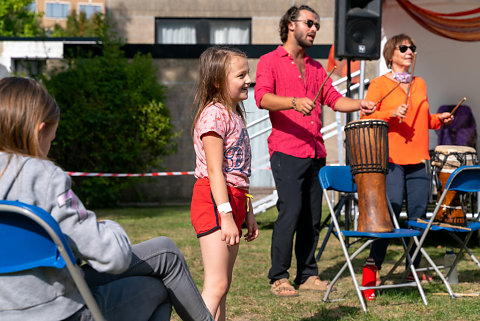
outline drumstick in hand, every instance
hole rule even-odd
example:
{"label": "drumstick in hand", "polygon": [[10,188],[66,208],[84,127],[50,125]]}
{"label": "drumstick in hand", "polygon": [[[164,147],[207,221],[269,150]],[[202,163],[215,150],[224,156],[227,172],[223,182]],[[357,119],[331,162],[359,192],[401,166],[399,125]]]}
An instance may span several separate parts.
{"label": "drumstick in hand", "polygon": [[466,101],[466,97],[463,97],[458,103],[455,107],[450,113],[451,113],[452,116],[461,105],[462,104]]}
{"label": "drumstick in hand", "polygon": [[[336,68],[336,66],[333,67],[333,68],[327,76],[325,80],[323,82],[315,97],[313,101],[314,107],[316,104],[316,102],[323,88],[327,81],[331,76],[335,70]],[[305,115],[304,113],[303,118]],[[308,115],[310,115],[309,113]]]}
{"label": "drumstick in hand", "polygon": [[[413,81],[414,75],[414,71],[416,58],[417,52],[413,53],[412,69],[410,75],[410,79],[407,90],[407,94],[405,102],[405,105],[407,105],[410,94],[411,89],[411,85]],[[402,118],[400,118],[399,120],[400,124],[402,122]]]}
{"label": "drumstick in hand", "polygon": [[389,95],[402,83],[398,82],[391,90],[375,103],[374,107],[375,107]]}

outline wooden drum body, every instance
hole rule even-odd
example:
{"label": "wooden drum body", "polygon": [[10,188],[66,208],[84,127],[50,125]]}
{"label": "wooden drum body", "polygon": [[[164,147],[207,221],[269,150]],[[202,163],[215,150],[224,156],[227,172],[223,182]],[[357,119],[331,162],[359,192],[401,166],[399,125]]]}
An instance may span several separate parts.
{"label": "wooden drum body", "polygon": [[[440,145],[435,148],[432,163],[435,169],[435,173],[438,177],[437,192],[437,197],[440,197],[451,174],[458,167],[466,165],[473,165],[477,163],[477,156],[474,148],[465,146],[445,145]],[[435,218],[435,221],[460,226],[466,226],[466,204],[464,200],[462,200],[459,193],[455,191],[448,191]]]}
{"label": "wooden drum body", "polygon": [[375,233],[390,232],[394,230],[387,204],[385,184],[388,170],[388,123],[382,120],[361,120],[353,121],[345,126],[346,144],[346,150],[349,164],[357,186],[359,213],[357,228],[358,231]]}

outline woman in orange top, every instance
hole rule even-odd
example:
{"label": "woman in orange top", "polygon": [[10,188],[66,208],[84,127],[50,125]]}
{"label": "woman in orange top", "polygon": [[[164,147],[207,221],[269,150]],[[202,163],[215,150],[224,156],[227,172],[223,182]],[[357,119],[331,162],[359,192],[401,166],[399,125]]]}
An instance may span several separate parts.
{"label": "woman in orange top", "polygon": [[[406,199],[406,208],[408,219],[413,220],[425,216],[427,209],[429,193],[430,179],[426,172],[423,160],[429,159],[429,129],[437,129],[443,124],[450,124],[454,118],[450,113],[430,114],[425,80],[416,76],[411,83],[409,101],[405,104],[410,76],[408,71],[412,63],[416,47],[412,38],[404,34],[399,34],[388,40],[384,47],[383,55],[391,71],[371,81],[366,97],[367,100],[378,101],[383,97],[399,83],[401,84],[379,103],[375,112],[362,118],[381,119],[388,122],[389,166],[389,171],[386,178],[386,191],[396,216],[400,214],[403,200]],[[385,256],[388,242],[384,239],[372,243],[370,255],[375,261],[377,268],[377,284],[380,283],[379,271]],[[419,254],[413,265],[418,268],[421,259]],[[419,273],[420,280],[430,280],[425,274]],[[413,279],[413,275],[409,274],[408,278]]]}

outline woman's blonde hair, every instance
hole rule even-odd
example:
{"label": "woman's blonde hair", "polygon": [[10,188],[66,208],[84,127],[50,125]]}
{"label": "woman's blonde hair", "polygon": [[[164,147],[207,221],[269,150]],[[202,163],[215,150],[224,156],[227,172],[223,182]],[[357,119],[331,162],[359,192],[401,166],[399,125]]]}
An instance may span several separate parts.
{"label": "woman's blonde hair", "polygon": [[56,102],[48,93],[46,89],[37,82],[30,79],[18,77],[7,77],[0,80],[0,151],[15,154],[29,155],[35,157],[41,157],[39,142],[38,130],[41,123],[45,122],[45,130],[58,121],[60,117],[60,110]]}
{"label": "woman's blonde hair", "polygon": [[[246,58],[246,54],[237,48],[221,46],[213,46],[204,51],[200,56],[199,79],[196,89],[193,107],[194,118],[191,130],[192,135],[197,121],[204,108],[211,102],[218,102],[225,106],[229,112],[232,112],[231,108],[232,102],[226,82],[232,56],[237,56]],[[235,111],[239,114],[245,122],[245,113],[243,103],[239,102],[235,107]]]}

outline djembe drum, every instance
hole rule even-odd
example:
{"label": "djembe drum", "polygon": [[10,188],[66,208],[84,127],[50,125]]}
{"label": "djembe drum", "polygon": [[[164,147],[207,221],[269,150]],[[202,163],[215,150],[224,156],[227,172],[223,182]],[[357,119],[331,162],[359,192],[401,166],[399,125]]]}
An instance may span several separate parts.
{"label": "djembe drum", "polygon": [[374,233],[391,232],[394,230],[387,205],[385,183],[388,170],[388,123],[382,120],[371,119],[373,120],[359,120],[348,123],[345,127],[347,157],[357,186],[359,214],[357,225],[357,230],[363,232],[370,232]]}
{"label": "djembe drum", "polygon": [[[443,193],[446,184],[452,172],[460,166],[477,164],[477,156],[476,151],[474,148],[466,146],[446,145],[438,145],[434,150],[434,154],[432,158],[432,163],[434,170],[434,174],[438,176],[437,185],[437,198]],[[435,217],[434,221],[461,226],[466,226],[466,200],[461,196],[459,192],[449,190],[446,194],[439,210]]]}

